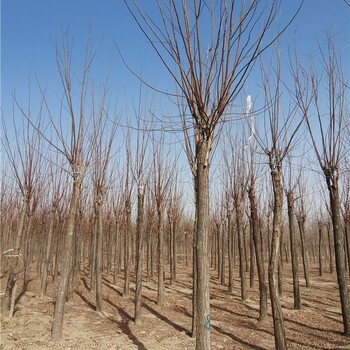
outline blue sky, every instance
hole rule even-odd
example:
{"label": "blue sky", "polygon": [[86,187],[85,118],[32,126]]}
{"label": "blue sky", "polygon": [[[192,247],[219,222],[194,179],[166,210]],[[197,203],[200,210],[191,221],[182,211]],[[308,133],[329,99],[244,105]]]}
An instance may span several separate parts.
{"label": "blue sky", "polygon": [[[110,78],[112,95],[120,101],[120,110],[124,109],[125,99],[137,98],[139,84],[122,63],[115,47],[116,42],[129,64],[137,73],[142,73],[145,80],[161,89],[171,89],[174,85],[127,10],[122,0],[1,0],[1,99],[2,117],[6,120],[12,119],[12,97],[15,90],[17,98],[25,103],[28,95],[28,80],[36,75],[41,84],[53,95],[60,89],[52,42],[60,39],[61,29],[69,27],[69,32],[73,42],[73,68],[80,69],[89,32],[91,27],[93,43],[101,43],[94,66],[92,79],[98,83],[102,83],[110,65]],[[343,0],[305,0],[301,13],[283,36],[281,42],[281,48],[286,59],[286,50],[296,44],[300,57],[317,52],[317,37],[323,43],[325,38],[324,31],[329,29],[334,35],[336,44],[343,57],[343,62],[349,62],[350,22],[350,11]],[[297,6],[298,0],[284,0],[281,7],[280,18],[281,23],[286,23]],[[248,83],[246,91],[254,96],[254,76]],[[167,108],[167,100],[159,96],[163,110]],[[151,0],[142,0],[143,5],[150,8]],[[35,82],[31,98],[35,100]]]}
{"label": "blue sky", "polygon": [[[78,57],[83,54],[90,27],[92,28],[92,35],[95,42],[102,42],[95,65],[95,80],[102,80],[107,70],[108,62],[111,61],[111,79],[115,93],[119,95],[121,90],[126,89],[128,95],[138,84],[122,63],[116,52],[114,42],[118,44],[125,57],[136,72],[140,72],[154,84],[161,87],[168,84],[169,78],[165,73],[148,44],[133,21],[122,0],[104,0],[100,1],[84,0],[1,0],[1,74],[2,101],[3,113],[7,110],[13,91],[20,91],[28,86],[28,76],[36,74],[41,82],[49,85],[51,89],[55,89],[57,74],[54,59],[54,51],[51,43],[60,38],[60,30],[68,26],[73,43],[73,50]],[[323,30],[331,30],[336,36],[337,42],[342,51],[346,51],[347,59],[349,59],[350,22],[349,9],[342,0],[305,0],[304,7],[296,20],[283,38],[282,44],[292,45],[295,40],[301,53],[305,54],[316,50],[316,37],[322,37]],[[291,15],[297,1],[282,1],[281,18],[282,22]]]}

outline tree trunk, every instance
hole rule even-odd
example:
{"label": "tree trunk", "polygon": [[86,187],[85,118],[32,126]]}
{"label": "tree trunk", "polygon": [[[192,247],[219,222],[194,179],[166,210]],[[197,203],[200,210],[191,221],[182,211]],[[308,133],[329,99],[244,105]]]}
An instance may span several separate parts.
{"label": "tree trunk", "polygon": [[164,283],[164,230],[163,207],[163,203],[158,202],[160,203],[156,204],[158,205],[158,282],[157,303],[158,305],[162,305],[164,301],[164,288],[165,290]]}
{"label": "tree trunk", "polygon": [[42,277],[41,285],[41,289],[40,293],[43,297],[46,293],[48,275],[48,271],[50,262],[52,241],[54,229],[55,221],[55,216],[57,207],[54,203],[50,213],[50,217],[49,228],[46,246],[46,251],[44,263],[44,267]]}
{"label": "tree trunk", "polygon": [[120,266],[121,248],[121,244],[119,224],[119,219],[116,219],[115,226],[115,241],[114,243],[115,247],[114,266],[114,271],[113,282],[115,286],[117,282],[117,278],[119,271],[120,273]]}
{"label": "tree trunk", "polygon": [[174,218],[170,217],[169,220],[169,225],[170,245],[170,284],[172,285],[175,280],[176,283],[176,234],[175,232],[176,228],[176,224]]}
{"label": "tree trunk", "polygon": [[[196,338],[197,334],[197,305],[196,307],[197,299],[197,260],[196,253],[197,255],[196,242],[197,220],[198,213],[197,210],[197,206],[196,208],[194,224],[192,239],[192,284],[193,289],[192,302],[192,323],[191,336],[192,338]],[[196,195],[197,192],[197,183],[195,179],[194,191]]]}
{"label": "tree trunk", "polygon": [[271,301],[274,330],[275,340],[275,346],[276,350],[283,350],[287,349],[284,322],[282,310],[279,298],[278,283],[278,268],[280,256],[281,223],[283,199],[282,182],[280,167],[272,168],[273,166],[270,165],[272,169],[271,173],[273,185],[274,200],[273,217],[273,227],[272,231],[270,255],[268,274],[269,280],[270,297]]}
{"label": "tree trunk", "polygon": [[253,236],[255,248],[255,252],[257,265],[257,269],[259,284],[260,299],[259,318],[259,322],[263,322],[267,316],[267,286],[265,274],[264,258],[263,249],[263,243],[262,238],[259,227],[259,221],[257,207],[256,202],[255,185],[253,180],[249,189],[249,197],[250,203],[251,217]]}
{"label": "tree trunk", "polygon": [[333,274],[333,253],[331,239],[330,227],[331,225],[329,221],[327,224],[327,233],[328,239],[329,257],[329,263],[330,273]]}
{"label": "tree trunk", "polygon": [[220,223],[216,222],[216,226],[217,242],[218,242],[217,247],[218,252],[217,256],[218,262],[217,260],[218,268],[218,280],[221,281],[222,277],[222,253],[223,255],[222,246],[222,241],[223,243],[222,236],[222,231]]}
{"label": "tree trunk", "polygon": [[239,199],[235,201],[236,215],[236,222],[238,241],[240,269],[241,292],[241,297],[242,301],[247,299],[246,284],[246,264],[244,243],[245,243],[243,230],[241,221],[243,216],[242,210],[240,202],[241,198],[239,198]]}
{"label": "tree trunk", "polygon": [[143,235],[144,213],[144,188],[139,187],[138,190],[137,216],[136,241],[137,246],[136,253],[136,281],[135,304],[135,323],[138,324],[141,322],[141,316],[142,310],[141,306],[142,300],[142,289],[143,255]]}
{"label": "tree trunk", "polygon": [[333,182],[330,177],[326,177],[328,189],[330,194],[330,204],[331,208],[333,229],[334,241],[335,258],[337,275],[337,279],[339,288],[342,314],[343,321],[344,333],[346,336],[350,336],[350,322],[348,292],[345,269],[344,241],[343,231],[341,228],[341,209],[340,204],[338,182],[337,178],[333,179]]}
{"label": "tree trunk", "polygon": [[323,244],[322,229],[322,225],[319,221],[318,227],[319,237],[319,276],[322,277],[323,273],[323,264],[322,260],[323,256],[322,252],[323,250],[322,248]]}
{"label": "tree trunk", "polygon": [[305,238],[305,218],[302,214],[302,216],[298,218],[298,223],[300,235],[301,243],[302,258],[304,271],[304,276],[306,284],[306,287],[310,287],[309,271],[309,267]]}
{"label": "tree trunk", "polygon": [[196,310],[197,314],[196,325],[196,350],[210,350],[210,314],[209,291],[209,267],[208,244],[209,222],[209,163],[208,165],[209,141],[197,140],[196,145],[196,175],[197,185],[196,200],[197,216],[196,243],[197,292],[196,299]]}
{"label": "tree trunk", "polygon": [[27,289],[29,281],[29,270],[32,259],[32,252],[33,238],[35,235],[33,231],[33,211],[28,212],[28,223],[25,230],[24,236],[23,253],[22,258],[23,256],[23,283],[22,292],[28,291],[27,290]]}
{"label": "tree trunk", "polygon": [[292,265],[293,287],[294,305],[294,309],[300,310],[301,306],[301,301],[299,281],[298,270],[298,266],[297,247],[295,233],[295,221],[294,200],[294,196],[292,191],[287,191],[287,196],[288,216],[289,222],[290,242],[291,256]]}
{"label": "tree trunk", "polygon": [[98,221],[97,214],[96,211],[93,220],[93,224],[91,228],[92,233],[91,237],[90,256],[90,292],[94,292],[96,289],[96,257],[97,249],[96,251],[97,245]]}
{"label": "tree trunk", "polygon": [[[2,302],[1,308],[2,312],[10,311],[11,300],[15,300],[14,296],[16,291],[16,286],[18,278],[18,273],[19,257],[24,229],[25,220],[29,206],[30,197],[29,193],[24,195],[20,214],[18,224],[16,240],[14,249],[7,254],[9,260],[10,258],[11,260],[9,276],[7,282],[4,296]],[[10,317],[12,317],[13,312],[10,312]]]}
{"label": "tree trunk", "polygon": [[126,200],[125,206],[126,212],[126,223],[125,227],[124,244],[124,283],[123,296],[128,296],[130,289],[130,246],[131,224],[131,200],[129,196]]}
{"label": "tree trunk", "polygon": [[148,225],[147,236],[147,282],[150,282],[152,274],[152,255],[153,251],[152,246],[152,225],[149,221]]}
{"label": "tree trunk", "polygon": [[348,207],[345,209],[344,216],[344,230],[346,249],[346,253],[348,264],[348,272],[350,276],[350,273],[350,231],[350,208],[349,210]]}
{"label": "tree trunk", "polygon": [[221,229],[221,283],[224,287],[225,284],[226,270],[226,248],[225,250],[226,244],[226,229],[227,231],[225,220],[224,220],[220,227]]}
{"label": "tree trunk", "polygon": [[228,290],[230,294],[233,294],[234,282],[234,263],[233,259],[234,251],[234,231],[232,226],[232,222],[231,213],[229,208],[227,208],[227,222],[228,242],[228,255],[229,271],[229,275]]}
{"label": "tree trunk", "polygon": [[82,176],[80,173],[77,177],[75,173],[74,175],[73,186],[68,215],[67,224],[67,231],[65,239],[64,249],[62,255],[62,260],[61,275],[59,281],[58,290],[55,305],[52,327],[51,337],[53,341],[60,339],[62,336],[62,330],[65,304],[66,300],[67,289],[71,272],[72,264],[72,253],[75,224],[75,217],[79,199],[81,188]]}
{"label": "tree trunk", "polygon": [[95,287],[96,295],[96,312],[102,312],[102,305],[103,301],[102,290],[102,281],[103,259],[103,221],[102,214],[103,216],[102,205],[102,200],[98,197],[96,205],[96,215],[97,223],[96,227],[97,231],[96,244],[96,252],[95,256],[96,260],[95,265],[95,269],[96,289]]}
{"label": "tree trunk", "polygon": [[250,288],[252,289],[254,288],[255,276],[255,271],[254,256],[255,258],[254,249],[255,251],[254,247],[253,232],[252,223],[250,219],[250,229],[249,234],[250,232],[249,239],[249,247],[250,257],[249,255],[250,261],[249,265],[250,269]]}

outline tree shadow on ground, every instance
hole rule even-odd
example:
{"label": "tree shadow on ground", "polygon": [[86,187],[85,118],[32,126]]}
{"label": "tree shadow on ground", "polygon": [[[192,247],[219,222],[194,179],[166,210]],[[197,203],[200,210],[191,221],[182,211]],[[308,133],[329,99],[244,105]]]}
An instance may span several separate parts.
{"label": "tree shadow on ground", "polygon": [[103,283],[106,286],[115,292],[120,296],[123,296],[122,292],[119,291],[114,285],[110,283],[108,279],[104,277],[102,277]]}
{"label": "tree shadow on ground", "polygon": [[147,350],[147,349],[143,343],[134,335],[129,325],[129,323],[134,320],[133,319],[125,310],[120,307],[116,306],[109,298],[104,300],[108,303],[115,308],[116,308],[119,314],[122,318],[121,322],[114,319],[108,318],[112,321],[116,323],[124,334],[136,345],[139,350]]}
{"label": "tree shadow on ground", "polygon": [[75,291],[75,294],[79,296],[85,304],[86,303],[92,310],[96,311],[96,309],[95,305],[88,300],[80,291]]}
{"label": "tree shadow on ground", "polygon": [[[145,303],[143,305],[144,308],[160,319],[164,322],[171,326],[178,331],[181,332],[185,333],[185,334],[190,336],[191,334],[192,333],[182,326],[175,323],[160,313],[149,305]],[[146,296],[144,296],[144,299],[148,300],[153,303],[155,302]]]}
{"label": "tree shadow on ground", "polygon": [[251,344],[248,342],[230,333],[223,331],[220,327],[212,325],[211,328],[212,328],[220,334],[224,335],[232,339],[232,340],[245,346],[248,348],[256,350],[264,350],[264,348],[256,345]]}

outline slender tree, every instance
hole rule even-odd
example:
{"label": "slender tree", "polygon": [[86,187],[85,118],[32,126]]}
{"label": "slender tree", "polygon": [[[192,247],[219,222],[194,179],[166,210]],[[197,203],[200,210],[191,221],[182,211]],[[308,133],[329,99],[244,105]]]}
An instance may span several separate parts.
{"label": "slender tree", "polygon": [[[56,61],[63,91],[63,96],[60,101],[61,105],[59,118],[54,116],[44,92],[40,87],[41,94],[43,98],[45,110],[52,131],[53,137],[49,138],[44,131],[44,128],[36,128],[40,133],[41,137],[45,139],[54,150],[62,154],[69,166],[69,173],[71,177],[72,185],[69,201],[68,210],[65,228],[64,247],[61,255],[62,259],[60,273],[60,277],[56,299],[52,327],[52,340],[57,340],[61,338],[62,334],[64,311],[72,268],[73,259],[74,237],[76,226],[76,217],[81,191],[82,182],[87,168],[89,164],[89,157],[91,149],[91,143],[87,142],[90,121],[92,113],[88,106],[87,99],[90,85],[89,76],[92,63],[97,51],[92,46],[90,41],[87,46],[84,58],[83,69],[79,82],[78,97],[76,95],[71,62],[72,56],[72,45],[67,31],[62,33],[61,46],[55,43],[55,49]],[[35,127],[35,124],[31,121],[31,125]],[[29,121],[31,116],[27,116]]]}
{"label": "slender tree", "polygon": [[[192,125],[193,145],[187,137],[185,145],[194,177],[196,226],[195,235],[196,252],[195,256],[196,280],[195,303],[196,315],[196,349],[210,349],[209,263],[208,253],[209,201],[209,175],[210,159],[216,128],[219,122],[224,120],[227,107],[237,98],[256,60],[277,37],[268,35],[279,10],[279,1],[264,2],[253,0],[247,3],[235,1],[223,1],[216,7],[214,1],[206,2],[198,0],[171,0],[157,2],[159,21],[145,14],[136,0],[124,0],[136,22],[176,84],[182,98],[189,110],[191,118],[186,125]],[[185,136],[191,135],[186,128]],[[208,36],[208,22],[211,29]]]}
{"label": "slender tree", "polygon": [[109,165],[111,159],[115,141],[117,129],[116,116],[110,116],[106,104],[106,99],[108,96],[108,79],[104,84],[103,91],[100,99],[95,107],[95,102],[93,99],[93,122],[92,141],[93,146],[92,151],[92,176],[94,192],[95,227],[94,235],[96,236],[94,250],[94,257],[95,261],[91,273],[95,275],[96,311],[102,313],[102,281],[103,259],[103,217],[104,213],[103,206],[107,195],[107,191],[111,186],[111,176],[108,177]]}
{"label": "slender tree", "polygon": [[[337,55],[332,39],[328,35],[327,42],[327,50],[320,52],[323,65],[323,71],[318,73],[311,62],[308,70],[302,68],[301,64],[297,60],[294,72],[295,88],[295,96],[305,120],[305,124],[308,130],[316,157],[325,179],[328,191],[333,231],[336,268],[340,297],[344,332],[345,336],[350,336],[350,313],[345,268],[344,243],[344,233],[341,227],[341,206],[340,201],[339,178],[342,168],[342,161],[346,151],[346,139],[345,132],[348,125],[348,113],[346,101],[346,92],[348,88],[343,73],[340,59]],[[327,99],[321,98],[320,86],[325,83],[327,91]]]}
{"label": "slender tree", "polygon": [[131,169],[133,174],[134,180],[137,186],[137,213],[136,236],[136,277],[135,300],[135,323],[138,324],[141,322],[142,285],[143,263],[144,223],[144,210],[145,192],[148,185],[148,172],[146,160],[147,158],[147,147],[149,140],[149,134],[147,126],[145,122],[142,126],[141,121],[147,120],[144,115],[147,109],[142,107],[141,90],[140,92],[140,98],[137,107],[134,107],[134,112],[136,117],[137,123],[136,150]]}
{"label": "slender tree", "polygon": [[[40,176],[41,144],[40,134],[36,128],[32,128],[29,118],[32,114],[31,99],[30,88],[29,95],[28,105],[25,109],[14,96],[13,117],[13,133],[14,141],[12,141],[4,118],[1,119],[3,131],[1,140],[2,148],[6,155],[18,189],[20,191],[22,202],[18,213],[16,237],[12,248],[5,252],[5,257],[10,260],[10,269],[6,285],[5,294],[3,298],[1,308],[2,312],[9,312],[9,316],[13,317],[14,306],[16,295],[17,284],[21,267],[22,248],[28,221],[28,216],[32,211],[33,207],[32,203],[34,194]],[[40,127],[42,112],[43,100],[36,118],[32,117],[36,126]],[[18,126],[17,118],[22,121],[22,127]],[[17,114],[19,112],[19,119]]]}
{"label": "slender tree", "polygon": [[285,189],[287,201],[288,215],[289,230],[290,238],[290,246],[292,267],[293,287],[294,309],[301,309],[301,300],[299,279],[298,262],[298,253],[296,236],[295,229],[295,195],[294,197],[295,188],[298,182],[293,179],[291,158],[289,156],[288,161],[288,166],[287,170],[288,174],[286,177],[286,182]]}
{"label": "slender tree", "polygon": [[262,149],[265,153],[268,159],[268,165],[270,169],[273,189],[273,213],[272,234],[270,246],[270,254],[268,272],[269,287],[275,338],[275,346],[277,350],[287,349],[284,321],[280,300],[279,277],[279,271],[281,260],[282,214],[283,198],[282,166],[283,161],[296,143],[296,136],[303,120],[296,122],[296,115],[294,107],[290,107],[290,111],[287,112],[286,117],[282,118],[281,103],[281,82],[280,57],[277,53],[277,61],[271,61],[268,70],[262,64],[261,68],[263,87],[265,95],[266,110],[265,113],[265,135],[263,139],[257,132],[256,139]]}

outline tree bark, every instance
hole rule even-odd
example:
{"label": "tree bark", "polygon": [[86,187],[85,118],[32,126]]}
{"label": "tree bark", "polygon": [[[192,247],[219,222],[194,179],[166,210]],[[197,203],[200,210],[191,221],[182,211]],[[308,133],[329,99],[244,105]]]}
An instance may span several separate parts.
{"label": "tree bark", "polygon": [[46,293],[49,266],[50,262],[53,233],[54,231],[55,219],[57,207],[58,206],[54,203],[51,209],[50,216],[49,228],[46,246],[46,250],[42,278],[41,285],[41,289],[40,293],[43,297]]}
{"label": "tree bark", "polygon": [[209,172],[208,155],[210,150],[209,142],[204,140],[197,140],[196,145],[196,159],[197,165],[196,170],[197,190],[196,195],[197,219],[196,239],[197,283],[196,308],[197,312],[196,329],[196,350],[210,350],[210,315],[209,292],[209,263],[208,254],[209,208]]}
{"label": "tree bark", "polygon": [[[95,290],[96,294],[96,312],[102,312],[102,305],[103,301],[102,292],[102,285],[103,255],[103,221],[102,214],[103,216],[102,205],[102,200],[101,198],[97,198],[96,207],[96,215],[97,223],[96,227],[97,231],[96,244],[96,249],[95,260],[96,258],[95,266],[96,286]],[[101,195],[97,194],[98,197]]]}
{"label": "tree bark", "polygon": [[256,203],[255,186],[254,182],[252,182],[249,190],[249,194],[251,217],[252,227],[254,243],[255,247],[255,252],[257,265],[257,269],[259,284],[260,299],[259,316],[259,321],[262,322],[266,319],[267,315],[267,287],[265,270],[263,248],[263,244],[261,235],[259,227],[259,221],[257,207]]}
{"label": "tree bark", "polygon": [[271,173],[273,185],[274,200],[273,217],[273,227],[272,231],[270,255],[268,274],[269,280],[270,299],[271,301],[274,330],[275,340],[275,346],[276,350],[283,350],[287,349],[283,314],[279,298],[278,283],[278,269],[280,254],[281,223],[283,199],[282,179],[280,167],[273,168],[271,164]]}
{"label": "tree bark", "polygon": [[293,287],[294,305],[294,309],[300,310],[301,306],[301,302],[300,289],[298,271],[298,266],[297,249],[295,233],[295,219],[294,200],[294,196],[292,191],[287,191],[287,196],[288,216],[289,222],[290,242],[291,256],[292,265]]}
{"label": "tree bark", "polygon": [[319,275],[321,278],[323,274],[323,255],[322,257],[323,249],[322,250],[323,243],[322,228],[322,224],[319,222],[318,226],[319,240]]}
{"label": "tree bark", "polygon": [[234,282],[234,261],[233,257],[234,253],[234,231],[232,225],[232,218],[231,213],[229,208],[227,208],[227,222],[228,242],[228,253],[229,273],[228,290],[230,294],[233,294]]}
{"label": "tree bark", "polygon": [[298,223],[300,235],[301,243],[302,259],[303,263],[304,275],[306,286],[306,287],[310,287],[309,270],[309,266],[307,252],[305,238],[305,218],[303,214],[299,215],[298,216]]}
{"label": "tree bark", "polygon": [[62,336],[63,318],[67,292],[72,265],[72,257],[73,241],[75,225],[75,218],[81,189],[82,175],[80,174],[74,174],[73,185],[67,222],[67,231],[65,239],[64,249],[62,255],[62,262],[61,273],[55,305],[51,335],[51,339],[54,341],[60,339]]}
{"label": "tree bark", "polygon": [[164,210],[163,207],[163,203],[158,203],[158,282],[157,303],[158,305],[162,305],[164,301],[164,247],[164,223],[163,214]]}
{"label": "tree bark", "polygon": [[243,216],[242,210],[240,202],[241,198],[237,199],[239,200],[235,200],[236,216],[236,223],[238,240],[239,254],[240,270],[241,292],[241,297],[242,301],[247,299],[246,284],[246,270],[245,247],[245,243],[243,230],[241,221]]}
{"label": "tree bark", "polygon": [[127,198],[125,203],[126,215],[125,233],[124,238],[124,281],[123,296],[127,296],[129,295],[130,287],[130,247],[131,225],[131,200],[129,196],[129,194],[127,194]]}
{"label": "tree bark", "polygon": [[341,228],[341,209],[340,204],[338,183],[337,179],[332,179],[326,175],[327,184],[330,196],[330,204],[331,208],[333,229],[334,241],[335,258],[337,275],[337,279],[339,288],[343,323],[344,333],[346,336],[350,336],[350,322],[348,292],[345,269],[344,240],[343,231]]}
{"label": "tree bark", "polygon": [[135,304],[135,323],[140,325],[141,320],[142,310],[141,306],[142,302],[142,289],[143,257],[143,236],[144,214],[144,188],[139,186],[138,191],[137,216],[136,241],[137,246],[136,253],[136,281]]}
{"label": "tree bark", "polygon": [[114,269],[113,282],[116,286],[118,274],[120,272],[121,260],[120,262],[121,252],[121,243],[120,232],[119,225],[120,227],[119,221],[118,217],[115,222],[115,243],[114,241],[115,248],[114,265]]}

